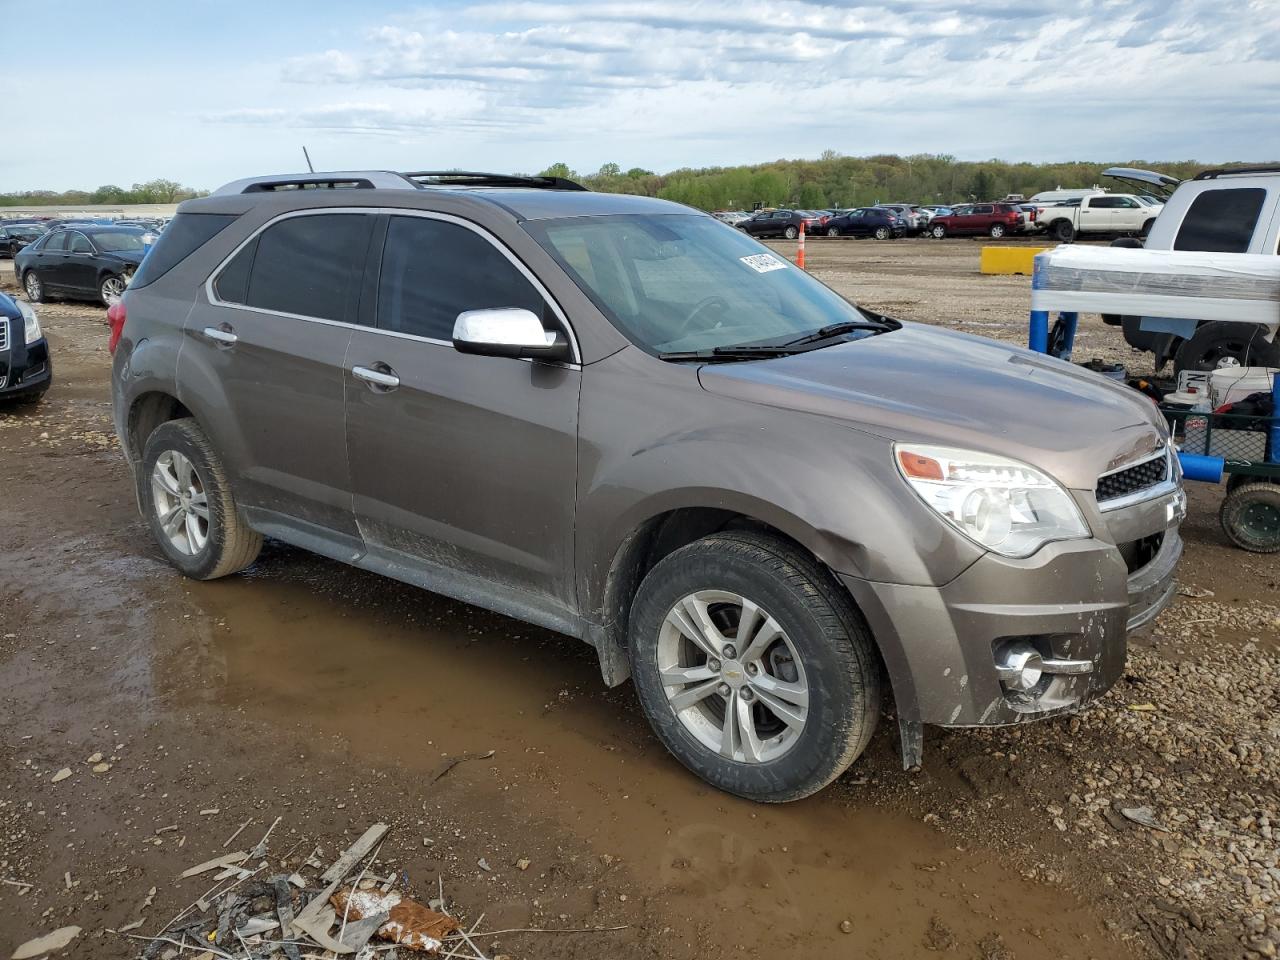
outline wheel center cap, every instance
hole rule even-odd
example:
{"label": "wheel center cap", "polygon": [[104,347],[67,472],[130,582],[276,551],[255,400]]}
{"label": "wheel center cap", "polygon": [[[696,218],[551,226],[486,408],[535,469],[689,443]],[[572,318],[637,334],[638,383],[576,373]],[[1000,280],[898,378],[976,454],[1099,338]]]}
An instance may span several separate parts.
{"label": "wheel center cap", "polygon": [[736,688],[744,685],[747,681],[747,676],[743,665],[738,660],[726,660],[722,662],[720,674],[723,680],[731,686]]}

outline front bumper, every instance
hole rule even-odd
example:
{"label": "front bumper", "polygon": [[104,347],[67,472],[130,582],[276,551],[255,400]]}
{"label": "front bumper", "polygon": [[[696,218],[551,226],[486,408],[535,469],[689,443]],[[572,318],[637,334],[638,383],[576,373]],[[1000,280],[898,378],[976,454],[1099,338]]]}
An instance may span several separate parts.
{"label": "front bumper", "polygon": [[7,400],[44,392],[51,384],[52,368],[47,341],[43,337],[28,345],[23,340],[23,323],[20,317],[15,320],[0,316],[0,324],[8,324],[7,337],[0,337],[0,341],[6,345],[6,349],[0,349],[0,399]]}
{"label": "front bumper", "polygon": [[[1018,723],[1068,712],[1105,693],[1125,671],[1128,633],[1150,622],[1170,603],[1175,591],[1174,571],[1183,549],[1177,530],[1186,502],[1181,489],[1111,514],[1094,514],[1105,536],[1048,544],[1028,559],[1011,559],[988,553],[945,586],[901,585],[840,576],[869,622],[887,665],[900,719],[954,727]],[[1019,689],[1000,677],[1000,666],[1013,650],[1030,648],[1046,661],[1087,661],[1087,672],[1046,673],[1031,689]],[[1132,552],[1105,537],[1115,529],[1148,545],[1136,570]]]}

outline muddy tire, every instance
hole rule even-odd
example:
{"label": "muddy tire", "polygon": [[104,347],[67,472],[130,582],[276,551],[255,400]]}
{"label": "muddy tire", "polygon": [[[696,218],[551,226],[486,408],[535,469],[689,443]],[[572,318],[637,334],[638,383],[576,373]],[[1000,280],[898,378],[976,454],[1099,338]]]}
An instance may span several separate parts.
{"label": "muddy tire", "polygon": [[1280,484],[1265,482],[1242,483],[1229,492],[1221,505],[1219,518],[1222,529],[1232,543],[1241,548],[1256,553],[1280,553]]}
{"label": "muddy tire", "polygon": [[1224,367],[1237,366],[1280,366],[1280,342],[1271,343],[1265,339],[1263,328],[1253,324],[1211,321],[1200,324],[1191,338],[1181,343],[1175,355],[1175,374],[1186,370],[1210,371]]}
{"label": "muddy tire", "polygon": [[171,564],[192,579],[211,580],[235,573],[250,565],[260,553],[262,536],[249,528],[239,512],[222,465],[207,436],[193,418],[163,422],[146,440],[141,466],[142,506],[152,533]]}
{"label": "muddy tire", "polygon": [[881,700],[879,663],[869,631],[850,598],[825,569],[796,546],[758,533],[730,531],[713,535],[683,547],[661,560],[641,582],[630,619],[629,655],[638,695],[648,720],[667,749],[692,772],[718,789],[764,803],[792,801],[815,793],[839,776],[863,752],[878,722]]}
{"label": "muddy tire", "polygon": [[34,269],[29,269],[23,277],[22,283],[23,289],[28,301],[32,303],[45,303],[44,286]]}
{"label": "muddy tire", "polygon": [[1049,231],[1056,240],[1062,243],[1068,243],[1073,241],[1075,237],[1075,229],[1072,223],[1068,220],[1063,219],[1056,221],[1050,225]]}

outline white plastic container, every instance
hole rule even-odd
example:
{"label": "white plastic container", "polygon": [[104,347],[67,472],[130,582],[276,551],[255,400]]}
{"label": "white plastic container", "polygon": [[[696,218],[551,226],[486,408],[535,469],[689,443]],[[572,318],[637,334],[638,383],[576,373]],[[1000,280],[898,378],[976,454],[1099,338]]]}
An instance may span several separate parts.
{"label": "white plastic container", "polygon": [[1270,393],[1272,389],[1272,376],[1278,372],[1277,368],[1259,367],[1224,367],[1211,372],[1209,378],[1209,390],[1214,410],[1226,404],[1237,402],[1254,393]]}

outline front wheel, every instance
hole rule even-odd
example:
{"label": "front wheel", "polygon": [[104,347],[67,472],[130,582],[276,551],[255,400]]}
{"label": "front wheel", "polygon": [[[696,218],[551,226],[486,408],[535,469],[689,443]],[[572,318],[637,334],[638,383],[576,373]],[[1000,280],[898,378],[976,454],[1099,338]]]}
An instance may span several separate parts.
{"label": "front wheel", "polygon": [[39,277],[34,270],[29,270],[23,279],[23,287],[29,302],[34,303],[44,303],[44,289]]}
{"label": "front wheel", "polygon": [[798,229],[794,226],[788,226],[784,232],[785,239],[793,240],[798,238]]}
{"label": "front wheel", "polygon": [[1175,374],[1186,370],[1210,371],[1224,367],[1241,366],[1280,366],[1280,342],[1267,342],[1263,328],[1254,324],[1213,321],[1200,324],[1192,337],[1181,344],[1175,356]]}
{"label": "front wheel", "polygon": [[998,224],[992,224],[989,230],[989,236],[993,239],[1001,239],[1005,234],[1005,229],[1004,225],[996,223]]}
{"label": "front wheel", "polygon": [[640,702],[653,728],[668,750],[693,773],[719,789],[756,801],[785,802],[811,795],[838,777],[864,750],[878,721],[881,697],[878,663],[870,634],[848,595],[818,563],[794,545],[759,533],[728,531],[699,540],[668,555],[647,574],[638,591],[631,616],[629,655]]}
{"label": "front wheel", "polygon": [[1225,534],[1237,546],[1255,553],[1280,553],[1280,485],[1266,482],[1253,482],[1240,484],[1227,494],[1220,509],[1220,523]]}
{"label": "front wheel", "polygon": [[201,580],[215,579],[237,572],[252,563],[261,549],[262,536],[249,528],[238,510],[224,469],[207,436],[193,418],[164,422],[148,436],[142,460],[142,502],[150,530],[171,564],[187,576]]}
{"label": "front wheel", "polygon": [[117,274],[102,279],[99,290],[99,296],[105,306],[110,307],[121,301],[127,286],[123,278]]}
{"label": "front wheel", "polygon": [[941,224],[937,224],[932,226],[929,232],[934,239],[943,239],[946,235],[946,230],[945,226]]}

